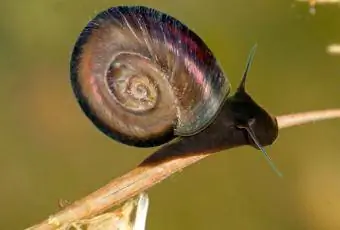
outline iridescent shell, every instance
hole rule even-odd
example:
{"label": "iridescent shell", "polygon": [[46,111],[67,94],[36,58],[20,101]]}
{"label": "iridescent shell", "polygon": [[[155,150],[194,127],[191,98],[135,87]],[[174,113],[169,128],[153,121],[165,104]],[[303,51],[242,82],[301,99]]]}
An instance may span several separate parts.
{"label": "iridescent shell", "polygon": [[150,8],[138,6],[120,6],[111,8],[98,14],[83,30],[76,43],[73,52],[71,62],[71,77],[73,89],[84,112],[100,130],[109,136],[125,144],[139,146],[154,146],[162,144],[177,136],[187,136],[196,134],[213,122],[221,107],[230,91],[230,84],[214,56],[208,47],[196,34],[183,24],[171,16]]}

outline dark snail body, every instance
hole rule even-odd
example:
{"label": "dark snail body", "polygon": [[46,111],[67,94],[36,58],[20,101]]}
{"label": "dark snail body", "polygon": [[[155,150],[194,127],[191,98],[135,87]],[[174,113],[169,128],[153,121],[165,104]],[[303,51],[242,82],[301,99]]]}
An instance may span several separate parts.
{"label": "dark snail body", "polygon": [[73,51],[71,62],[71,77],[73,89],[83,110],[96,126],[107,135],[125,144],[143,147],[156,146],[167,142],[177,136],[189,136],[197,133],[204,129],[214,120],[226,99],[230,89],[229,83],[211,51],[199,37],[182,23],[170,16],[150,8],[121,6],[112,8],[98,14],[84,29],[80,35]]}
{"label": "dark snail body", "polygon": [[245,80],[256,49],[252,50],[242,81],[235,94],[227,98],[230,90],[230,85],[219,64],[206,44],[191,30],[173,17],[150,8],[139,6],[119,6],[100,13],[84,28],[74,47],[71,62],[71,81],[74,92],[84,112],[101,131],[112,138],[124,144],[141,147],[148,147],[161,145],[177,137],[181,137],[178,141],[166,146],[153,155],[153,159],[171,151],[177,154],[211,152],[243,145],[250,145],[261,150],[271,165],[276,170],[269,157],[262,147],[273,143],[279,134],[276,120],[254,101],[245,91]]}

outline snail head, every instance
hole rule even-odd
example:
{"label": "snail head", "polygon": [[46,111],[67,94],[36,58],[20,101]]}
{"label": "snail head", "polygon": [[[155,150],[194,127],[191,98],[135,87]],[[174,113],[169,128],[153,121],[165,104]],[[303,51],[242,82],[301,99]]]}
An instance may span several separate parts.
{"label": "snail head", "polygon": [[281,173],[278,171],[263,147],[264,146],[271,145],[276,139],[278,135],[278,127],[276,119],[272,116],[253,100],[250,95],[246,92],[245,87],[246,78],[253,60],[254,54],[255,54],[256,46],[254,46],[250,53],[244,74],[240,84],[236,92],[230,99],[230,108],[234,116],[235,126],[243,132],[248,144],[262,151],[265,157],[274,170],[281,176]]}

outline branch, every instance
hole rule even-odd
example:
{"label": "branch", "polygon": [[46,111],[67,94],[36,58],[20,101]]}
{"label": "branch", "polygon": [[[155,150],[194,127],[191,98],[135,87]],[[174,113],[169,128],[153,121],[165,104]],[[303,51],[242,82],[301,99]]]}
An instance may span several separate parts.
{"label": "branch", "polygon": [[312,122],[331,119],[336,118],[340,118],[340,109],[328,109],[330,110],[325,110],[313,111],[301,113],[291,114],[279,116],[277,118],[279,129],[287,128],[289,127],[296,126]]}
{"label": "branch", "polygon": [[[75,202],[59,212],[51,216],[39,224],[27,229],[28,230],[54,230],[64,224],[97,215],[123,202],[148,189],[175,173],[178,172],[212,154],[211,152],[196,153],[192,152],[184,155],[179,153],[179,148],[172,148],[170,143],[170,156],[168,147],[166,155],[162,148],[152,155],[137,167],[119,178],[114,179],[106,185],[89,195]],[[277,121],[280,129],[304,124],[321,120],[336,118],[340,118],[340,109],[335,109],[331,110],[324,110],[278,116]]]}

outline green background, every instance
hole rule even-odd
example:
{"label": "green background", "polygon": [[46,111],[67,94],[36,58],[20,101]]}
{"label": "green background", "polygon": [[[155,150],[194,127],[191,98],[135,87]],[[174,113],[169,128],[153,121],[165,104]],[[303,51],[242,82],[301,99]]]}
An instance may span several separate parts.
{"label": "green background", "polygon": [[[274,1],[220,0],[198,1],[191,0],[129,1],[98,0],[94,1],[41,0],[19,1],[2,0],[0,8],[0,102],[2,107],[0,117],[0,229],[22,229],[36,223],[58,210],[59,198],[72,201],[87,194],[134,167],[155,149],[141,149],[125,146],[111,140],[97,130],[81,111],[72,93],[69,80],[69,59],[74,44],[81,30],[95,14],[111,6],[122,4],[140,4],[159,9],[179,19],[195,31],[210,47],[218,59],[235,89],[241,77],[249,51],[255,43],[259,45],[249,77],[247,87],[254,99],[273,114],[280,114],[318,109],[340,107],[340,57],[327,55],[326,46],[331,43],[340,43],[340,9],[338,5],[318,6],[316,15],[311,15],[307,4],[290,1]],[[149,230],[202,229],[276,229],[310,229],[340,229],[340,120],[332,120],[283,130],[274,145],[266,149],[285,176],[281,179],[273,172],[259,151],[248,146],[219,153],[173,176],[149,191],[151,202],[147,226]]]}

